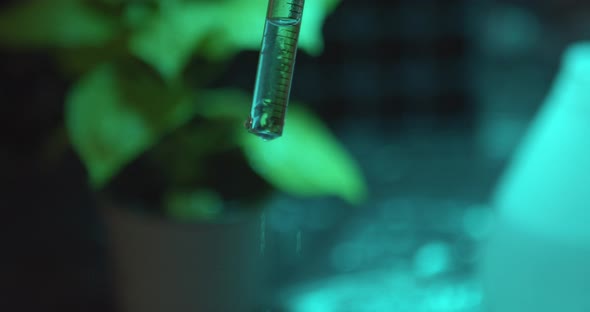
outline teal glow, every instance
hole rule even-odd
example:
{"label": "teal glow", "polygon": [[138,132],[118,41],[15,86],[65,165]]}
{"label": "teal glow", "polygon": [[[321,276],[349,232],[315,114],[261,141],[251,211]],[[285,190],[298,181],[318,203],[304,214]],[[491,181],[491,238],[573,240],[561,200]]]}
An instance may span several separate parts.
{"label": "teal glow", "polygon": [[496,195],[495,203],[503,215],[516,224],[537,233],[572,242],[590,242],[590,231],[588,225],[590,194],[587,189],[590,184],[590,144],[588,144],[588,133],[590,133],[590,92],[588,86],[590,82],[590,43],[578,43],[570,47],[564,55],[560,71],[551,90],[546,99],[540,112],[515,156],[513,162],[501,182]]}
{"label": "teal glow", "polygon": [[427,278],[444,272],[449,269],[451,256],[449,247],[447,244],[440,242],[432,242],[425,245],[419,249],[414,258],[414,267],[415,273],[418,277]]}
{"label": "teal glow", "polygon": [[590,129],[590,42],[582,42],[571,45],[564,54],[559,72],[540,110],[500,183],[494,199],[498,214],[494,227],[495,231],[485,245],[481,267],[481,276],[486,289],[486,300],[496,311],[533,311],[537,312],[570,311],[588,311],[590,300],[587,292],[590,279],[588,263],[590,252],[590,204],[590,146],[588,139]]}
{"label": "teal glow", "polygon": [[339,276],[332,279],[302,286],[288,296],[288,310],[294,312],[379,312],[384,311],[407,312],[462,312],[481,311],[483,299],[480,287],[472,281],[462,281],[428,284],[422,283],[413,278],[410,272],[401,268],[393,270],[385,270],[373,272]]}

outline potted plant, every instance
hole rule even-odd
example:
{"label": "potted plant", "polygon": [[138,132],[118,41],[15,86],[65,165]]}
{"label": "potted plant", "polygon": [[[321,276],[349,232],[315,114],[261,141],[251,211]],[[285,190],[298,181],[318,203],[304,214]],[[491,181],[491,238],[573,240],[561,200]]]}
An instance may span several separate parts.
{"label": "potted plant", "polygon": [[[338,196],[351,203],[358,203],[366,193],[363,180],[355,163],[320,120],[300,105],[291,105],[284,137],[268,143],[248,133],[243,125],[249,110],[250,96],[247,90],[210,88],[211,82],[224,72],[225,66],[239,51],[259,49],[267,0],[186,1],[176,0],[131,1],[121,0],[33,0],[9,7],[0,13],[0,44],[11,49],[40,50],[52,54],[72,83],[65,101],[65,123],[70,143],[86,167],[90,186],[94,189],[104,213],[109,234],[120,303],[123,311],[248,311],[259,306],[263,300],[263,250],[264,200],[274,189],[299,196]],[[321,28],[324,18],[336,5],[336,0],[309,1],[306,5],[300,47],[306,52],[316,56],[321,50]]]}

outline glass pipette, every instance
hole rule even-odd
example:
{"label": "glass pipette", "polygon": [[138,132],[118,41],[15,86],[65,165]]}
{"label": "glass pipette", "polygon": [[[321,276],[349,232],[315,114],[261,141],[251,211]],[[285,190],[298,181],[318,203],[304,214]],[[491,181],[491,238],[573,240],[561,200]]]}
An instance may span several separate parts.
{"label": "glass pipette", "polygon": [[248,131],[266,140],[271,140],[282,136],[285,121],[285,117],[289,99],[301,22],[303,12],[304,0],[270,0],[267,13],[259,60],[254,96],[250,115],[246,124]]}

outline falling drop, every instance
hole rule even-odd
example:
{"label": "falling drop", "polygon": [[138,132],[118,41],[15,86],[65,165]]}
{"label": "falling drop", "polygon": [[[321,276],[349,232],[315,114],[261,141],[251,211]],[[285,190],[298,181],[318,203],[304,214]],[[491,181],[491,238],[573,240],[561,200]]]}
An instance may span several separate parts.
{"label": "falling drop", "polygon": [[302,248],[302,233],[301,229],[298,229],[296,236],[296,254],[299,256],[301,256]]}
{"label": "falling drop", "polygon": [[260,252],[263,256],[264,255],[266,246],[266,215],[264,212],[261,214],[260,223]]}

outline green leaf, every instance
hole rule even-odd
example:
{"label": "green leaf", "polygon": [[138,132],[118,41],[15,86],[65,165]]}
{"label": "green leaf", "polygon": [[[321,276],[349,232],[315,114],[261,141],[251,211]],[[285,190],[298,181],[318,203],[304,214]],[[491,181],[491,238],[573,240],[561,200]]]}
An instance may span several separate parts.
{"label": "green leaf", "polygon": [[341,197],[351,203],[356,204],[363,200],[366,195],[366,188],[362,174],[355,162],[344,148],[321,122],[310,113],[296,106],[291,105],[287,114],[286,126],[283,137],[270,141],[264,141],[259,138],[247,133],[243,135],[243,144],[245,152],[253,169],[275,187],[279,189],[298,196],[314,196],[333,195]]}
{"label": "green leaf", "polygon": [[84,46],[99,46],[110,40],[114,35],[116,30],[114,21],[87,6],[80,0],[31,0],[3,11],[0,15],[0,44],[16,47],[31,48],[66,48]]}
{"label": "green leaf", "polygon": [[[220,14],[220,27],[216,35],[215,39],[210,41],[204,54],[213,59],[226,58],[241,50],[256,50],[260,49],[267,9],[269,0],[230,0],[225,2]],[[336,6],[340,0],[316,0],[305,2],[303,17],[299,40],[299,47],[303,50],[311,55],[317,56],[323,51],[323,44],[322,29],[325,18]]]}
{"label": "green leaf", "polygon": [[[244,50],[259,50],[261,42],[268,0],[228,0],[224,1],[177,2],[179,1],[161,2],[168,4],[162,6],[157,14],[142,26],[132,37],[130,43],[130,50],[136,55],[157,69],[166,80],[174,80],[183,70],[193,55],[197,53],[211,60],[225,60]],[[307,2],[304,11],[303,21],[299,43],[302,49],[313,55],[318,55],[322,50],[322,28],[324,19],[332,10],[339,0],[317,0]]]}
{"label": "green leaf", "polygon": [[252,99],[251,95],[237,89],[221,88],[223,89],[211,89],[203,90],[197,95],[197,99],[201,105],[198,114],[209,119],[223,119],[236,121],[243,124],[240,125],[243,130],[244,127],[243,122],[245,121],[250,111],[250,103]]}
{"label": "green leaf", "polygon": [[165,134],[189,121],[196,114],[196,108],[183,89],[167,87],[160,81],[136,68],[127,69],[108,64],[98,67],[80,80],[71,90],[66,102],[66,123],[72,144],[85,164],[89,173],[91,184],[96,188],[100,188],[125,165],[156,143]]}
{"label": "green leaf", "polygon": [[191,3],[180,3],[172,2],[172,4],[162,7],[160,11],[133,35],[129,43],[132,53],[153,66],[168,81],[174,80],[180,74],[191,58],[199,43],[209,36],[219,22],[216,18],[219,16],[219,4]]}

